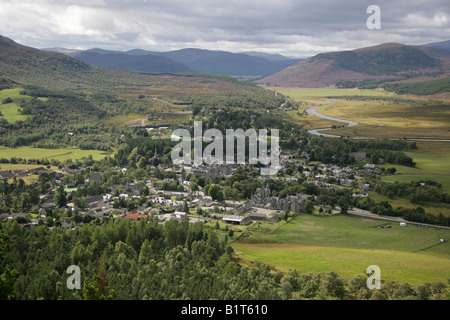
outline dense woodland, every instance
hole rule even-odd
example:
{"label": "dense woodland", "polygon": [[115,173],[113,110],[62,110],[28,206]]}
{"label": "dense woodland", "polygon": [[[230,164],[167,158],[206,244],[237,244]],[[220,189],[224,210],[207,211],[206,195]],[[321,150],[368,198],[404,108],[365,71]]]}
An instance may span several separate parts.
{"label": "dense woodland", "polygon": [[442,79],[439,79],[421,82],[411,83],[399,83],[387,84],[382,87],[388,91],[394,92],[398,94],[403,94],[426,95],[431,95],[444,92],[449,92],[450,84],[450,78],[446,78]]}
{"label": "dense woodland", "polygon": [[392,141],[387,139],[373,140],[332,139],[325,139],[327,138],[313,136],[303,143],[301,150],[308,152],[310,156],[309,161],[319,161],[324,163],[342,165],[355,164],[355,159],[349,156],[349,152],[366,152],[369,163],[377,164],[383,161],[388,163],[405,165],[414,167],[415,163],[411,157],[409,157],[402,151],[413,150],[417,148],[415,142],[410,143],[405,141]]}
{"label": "dense woodland", "polygon": [[[15,221],[2,224],[0,260],[0,298],[5,299],[124,299],[217,299],[221,300],[326,299],[448,299],[450,293],[448,284],[440,282],[413,286],[406,283],[389,282],[383,283],[381,290],[367,290],[366,277],[360,275],[347,281],[335,273],[303,274],[296,271],[274,272],[266,265],[258,263],[250,267],[240,265],[233,253],[233,249],[226,244],[226,238],[219,237],[215,231],[206,227],[201,223],[192,224],[169,221],[162,225],[152,220],[135,222],[123,219],[114,221],[93,222],[71,230],[57,227],[52,229],[42,226],[24,230]],[[70,275],[66,271],[70,265],[80,266],[82,286],[80,290],[69,290],[65,284]]]}

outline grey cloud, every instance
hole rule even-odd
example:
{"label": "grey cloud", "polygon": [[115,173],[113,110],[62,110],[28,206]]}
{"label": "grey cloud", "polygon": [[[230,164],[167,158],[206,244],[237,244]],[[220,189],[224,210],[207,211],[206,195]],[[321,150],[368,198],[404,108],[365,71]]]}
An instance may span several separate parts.
{"label": "grey cloud", "polygon": [[[391,41],[415,44],[447,40],[450,34],[450,4],[448,0],[421,1],[417,0],[381,1],[365,0],[360,1],[348,0],[258,0],[229,0],[225,1],[195,0],[149,0],[145,1],[129,0],[64,1],[46,0],[37,2],[23,1],[4,1],[0,9],[0,30],[9,30],[7,35],[29,45],[47,47],[51,45],[88,48],[102,46],[106,48],[122,50],[137,48],[153,50],[165,50],[195,46],[207,49],[240,50],[252,50],[256,48],[263,51],[272,52],[278,48],[277,52],[295,56],[303,56],[323,51],[349,49]],[[365,10],[372,3],[381,7],[382,30],[368,30],[365,25],[368,15]],[[77,5],[82,13],[80,26],[67,24],[69,19],[64,19],[67,7]],[[12,23],[5,18],[10,14],[16,17]]]}

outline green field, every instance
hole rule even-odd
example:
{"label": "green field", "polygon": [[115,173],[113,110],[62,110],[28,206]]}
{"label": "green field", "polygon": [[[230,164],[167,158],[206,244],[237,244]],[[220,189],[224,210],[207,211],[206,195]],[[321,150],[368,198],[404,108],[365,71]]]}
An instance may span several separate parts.
{"label": "green field", "polygon": [[4,158],[9,159],[13,157],[17,158],[28,159],[46,159],[51,160],[53,159],[61,161],[68,160],[68,159],[75,160],[92,155],[94,160],[98,160],[102,159],[107,156],[111,156],[114,154],[112,153],[96,150],[84,150],[73,148],[68,148],[48,149],[42,148],[24,147],[14,148],[0,147],[0,158]]}
{"label": "green field", "polygon": [[148,124],[147,116],[144,114],[131,113],[131,114],[112,117],[104,120],[104,124],[111,125],[119,127],[124,126],[133,126],[131,125],[143,126]]}
{"label": "green field", "polygon": [[104,120],[105,124],[114,126],[118,127],[149,126],[157,126],[162,123],[167,125],[174,123],[179,123],[188,120],[192,115],[192,113],[170,112],[163,112],[159,113],[156,113],[155,119],[149,120],[147,114],[142,114],[132,113],[127,115],[123,115],[109,118]]}
{"label": "green field", "polygon": [[[411,152],[404,152],[416,162],[416,167],[410,167],[398,165],[395,165],[397,169],[397,174],[383,177],[384,180],[393,181],[404,182],[426,180],[433,180],[442,184],[442,190],[447,193],[450,193],[450,142],[417,142],[418,150]],[[387,168],[394,166],[393,164],[379,165]]]}
{"label": "green field", "polygon": [[[22,100],[26,102],[32,99],[32,96],[21,95],[20,93],[24,88],[15,88],[13,89],[5,89],[0,91],[0,103],[9,97],[13,102],[5,104],[0,104],[0,110],[2,114],[4,119],[11,123],[21,120],[25,120],[29,117],[26,115],[22,115],[18,110],[20,109],[19,104]],[[48,98],[39,98],[37,99],[44,100]]]}
{"label": "green field", "polygon": [[425,256],[420,254],[397,251],[328,247],[282,244],[263,244],[259,245],[241,244],[232,245],[239,256],[252,262],[263,262],[278,270],[286,271],[290,269],[295,269],[302,273],[311,273],[334,272],[347,280],[363,274],[369,265],[376,265],[380,267],[382,281],[392,281],[405,282],[416,285],[425,283],[440,282],[447,283],[450,259]]}
{"label": "green field", "polygon": [[[396,174],[381,177],[385,181],[392,182],[407,183],[414,181],[432,180],[441,184],[443,192],[450,193],[450,168],[448,164],[450,163],[450,143],[446,142],[417,142],[418,150],[411,152],[404,152],[416,162],[416,167],[409,167],[395,164],[381,164],[380,167],[388,168],[395,167],[397,170]],[[408,199],[396,197],[392,199],[374,192],[370,192],[370,197],[376,201],[387,201],[391,203],[393,207],[415,208],[419,206],[423,207],[427,213],[437,215],[441,213],[445,216],[450,216],[450,204],[442,203],[433,203],[429,202],[413,204]]]}
{"label": "green field", "polygon": [[[400,228],[397,223],[391,222],[392,228],[384,230],[381,230],[376,227],[387,222],[352,217],[343,215],[331,216],[316,216],[303,214],[295,218],[293,222],[287,224],[281,223],[277,224],[279,228],[270,233],[256,233],[254,239],[261,239],[265,241],[280,243],[346,247],[365,249],[393,250],[410,252],[414,250],[420,249],[437,243],[440,238],[450,238],[450,230],[442,229],[438,230],[431,228],[423,229],[414,227]],[[441,246],[422,252],[427,254],[450,258],[450,245],[445,244]]]}
{"label": "green field", "polygon": [[[312,272],[316,273],[334,271],[345,278],[351,278],[362,274],[367,267],[372,264],[380,266],[382,274],[382,279],[417,284],[427,282],[442,281],[446,283],[450,269],[450,246],[448,242],[436,246],[440,238],[450,239],[450,230],[427,228],[419,228],[412,226],[400,227],[397,223],[371,220],[340,215],[324,217],[308,215],[300,215],[287,225],[284,221],[276,224],[268,224],[269,229],[261,229],[261,231],[253,231],[251,236],[240,240],[232,244],[242,260],[251,262],[256,261],[267,263],[275,269],[285,270],[290,269],[295,269],[303,273]],[[377,229],[380,224],[389,224],[393,227],[389,229]],[[425,250],[419,250],[431,246],[435,246]]]}
{"label": "green field", "polygon": [[[397,196],[391,199],[386,196],[379,194],[374,191],[369,191],[369,195],[371,199],[377,202],[385,201],[389,202],[393,208],[403,207],[401,208],[415,209],[418,207],[422,207],[425,211],[427,213],[437,216],[441,213],[446,217],[450,217],[450,204],[444,203],[422,202],[417,203],[413,203],[407,198],[397,197]],[[408,178],[405,182],[411,182]]]}
{"label": "green field", "polygon": [[[4,171],[25,170],[29,170],[37,168],[42,167],[42,165],[22,164],[17,164],[1,163],[0,166],[0,171]],[[36,175],[28,175],[30,176],[26,176],[19,178],[22,179],[26,184],[30,184],[38,180],[38,176]],[[55,166],[50,166],[49,170],[55,170],[58,168]],[[15,180],[13,179],[9,179],[8,182],[11,183]]]}
{"label": "green field", "polygon": [[297,99],[304,99],[325,98],[331,96],[392,96],[393,94],[389,92],[383,90],[369,89],[368,90],[362,89],[311,89],[289,88],[273,88],[267,87],[270,89],[275,90],[290,98]]}
{"label": "green field", "polygon": [[[34,169],[42,167],[42,165],[34,164],[16,164],[4,163],[0,163],[0,171],[26,170]],[[55,170],[58,168],[54,166],[51,166],[50,169]]]}

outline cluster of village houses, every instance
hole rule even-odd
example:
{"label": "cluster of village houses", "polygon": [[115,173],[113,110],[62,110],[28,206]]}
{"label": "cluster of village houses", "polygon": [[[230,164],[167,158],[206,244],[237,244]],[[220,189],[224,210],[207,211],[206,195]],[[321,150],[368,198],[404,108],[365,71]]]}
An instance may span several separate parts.
{"label": "cluster of village houses", "polygon": [[[157,190],[152,181],[128,183],[124,186],[112,185],[110,193],[85,198],[87,208],[81,211],[81,215],[89,215],[93,217],[112,216],[134,220],[147,219],[153,214],[157,216],[160,223],[172,219],[182,221],[186,219],[190,222],[207,221],[211,219],[220,219],[226,222],[243,225],[249,224],[254,220],[265,220],[278,221],[282,219],[285,210],[295,213],[302,211],[309,196],[303,194],[289,195],[284,198],[273,196],[266,182],[270,179],[284,179],[288,181],[296,181],[302,175],[306,176],[308,182],[327,188],[336,188],[351,184],[366,174],[378,174],[382,171],[374,165],[369,164],[358,170],[348,167],[340,167],[335,165],[317,164],[321,174],[314,173],[311,167],[305,167],[303,172],[297,172],[288,177],[266,176],[261,176],[257,178],[267,186],[257,189],[252,198],[245,201],[234,201],[226,200],[218,202],[203,194],[202,190],[193,192],[188,190],[189,181],[182,181],[181,176],[182,168],[165,165],[160,165],[158,169],[166,171],[174,171],[185,188],[184,192]],[[39,215],[36,219],[27,213],[0,214],[0,218],[11,219],[22,217],[30,221],[23,226],[33,226],[38,224],[38,220],[44,218],[47,211],[56,209],[54,192],[42,195],[39,205]],[[225,178],[231,176],[239,165],[209,165],[211,166],[184,167],[185,172],[204,177],[206,180],[221,176]],[[129,198],[140,198],[146,186],[150,191],[146,204],[130,212],[126,209],[113,208],[114,192],[118,187],[122,190],[118,197]],[[48,172],[46,168],[41,167],[36,169],[11,171],[0,171],[0,179],[7,179]],[[186,203],[191,208],[200,208],[212,214],[207,217],[188,214],[182,210]],[[282,153],[280,164],[282,169],[294,161],[292,153]],[[371,185],[359,183],[358,187],[359,191],[352,195],[356,197],[365,197]],[[85,182],[86,187],[96,182],[101,185],[101,173],[93,173]],[[71,219],[60,222],[63,227],[73,227],[74,221]],[[74,173],[73,169],[57,170],[61,175]],[[61,180],[50,181],[51,186],[55,189],[61,184]],[[340,182],[340,186],[328,183],[330,177]],[[74,210],[74,204],[69,202],[64,210]],[[75,189],[75,185],[64,186],[68,192]],[[147,206],[147,202],[152,202],[153,206]]]}

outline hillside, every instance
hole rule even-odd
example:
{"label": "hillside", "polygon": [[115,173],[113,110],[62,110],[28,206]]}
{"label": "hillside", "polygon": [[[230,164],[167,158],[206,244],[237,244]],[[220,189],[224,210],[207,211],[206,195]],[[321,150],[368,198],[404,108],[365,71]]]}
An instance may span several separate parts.
{"label": "hillside", "polygon": [[0,36],[0,80],[19,85],[37,85],[49,89],[54,90],[55,88],[71,90],[75,88],[83,88],[92,86],[97,82],[97,86],[102,79],[107,79],[103,71],[79,60],[58,52],[43,51],[33,48],[21,45],[8,38]]}
{"label": "hillside", "polygon": [[439,61],[427,55],[421,50],[414,47],[397,44],[384,44],[377,46],[368,48],[364,48],[351,51],[344,51],[340,52],[319,54],[312,58],[313,61],[328,60],[334,61],[345,70],[349,70],[373,76],[394,75],[401,72],[414,71],[427,68],[434,68],[439,66]]}
{"label": "hillside", "polygon": [[88,71],[92,68],[87,64],[81,61],[72,58],[60,53],[52,52],[45,52],[29,47],[21,45],[6,37],[0,36],[0,66],[3,67],[15,68],[16,73],[25,72],[30,73],[33,71],[47,71],[56,73],[64,70],[70,72],[83,72]]}
{"label": "hillside", "polygon": [[450,92],[450,77],[446,77],[448,78],[430,80],[428,81],[419,81],[415,82],[405,83],[397,82],[399,83],[386,84],[383,86],[385,90],[394,92],[398,94],[410,94],[422,96],[426,96]]}
{"label": "hillside", "polygon": [[449,70],[450,54],[438,48],[424,49],[420,47],[391,43],[348,51],[322,53],[291,66],[277,73],[261,79],[260,83],[276,86],[318,87],[331,86],[344,81],[377,81],[408,78],[431,73],[441,73]]}
{"label": "hillside", "polygon": [[140,55],[132,55],[124,53],[103,53],[88,51],[84,51],[74,55],[74,57],[89,64],[109,68],[136,71],[158,73],[176,73],[193,71],[187,67],[179,63],[165,57],[150,54]]}

